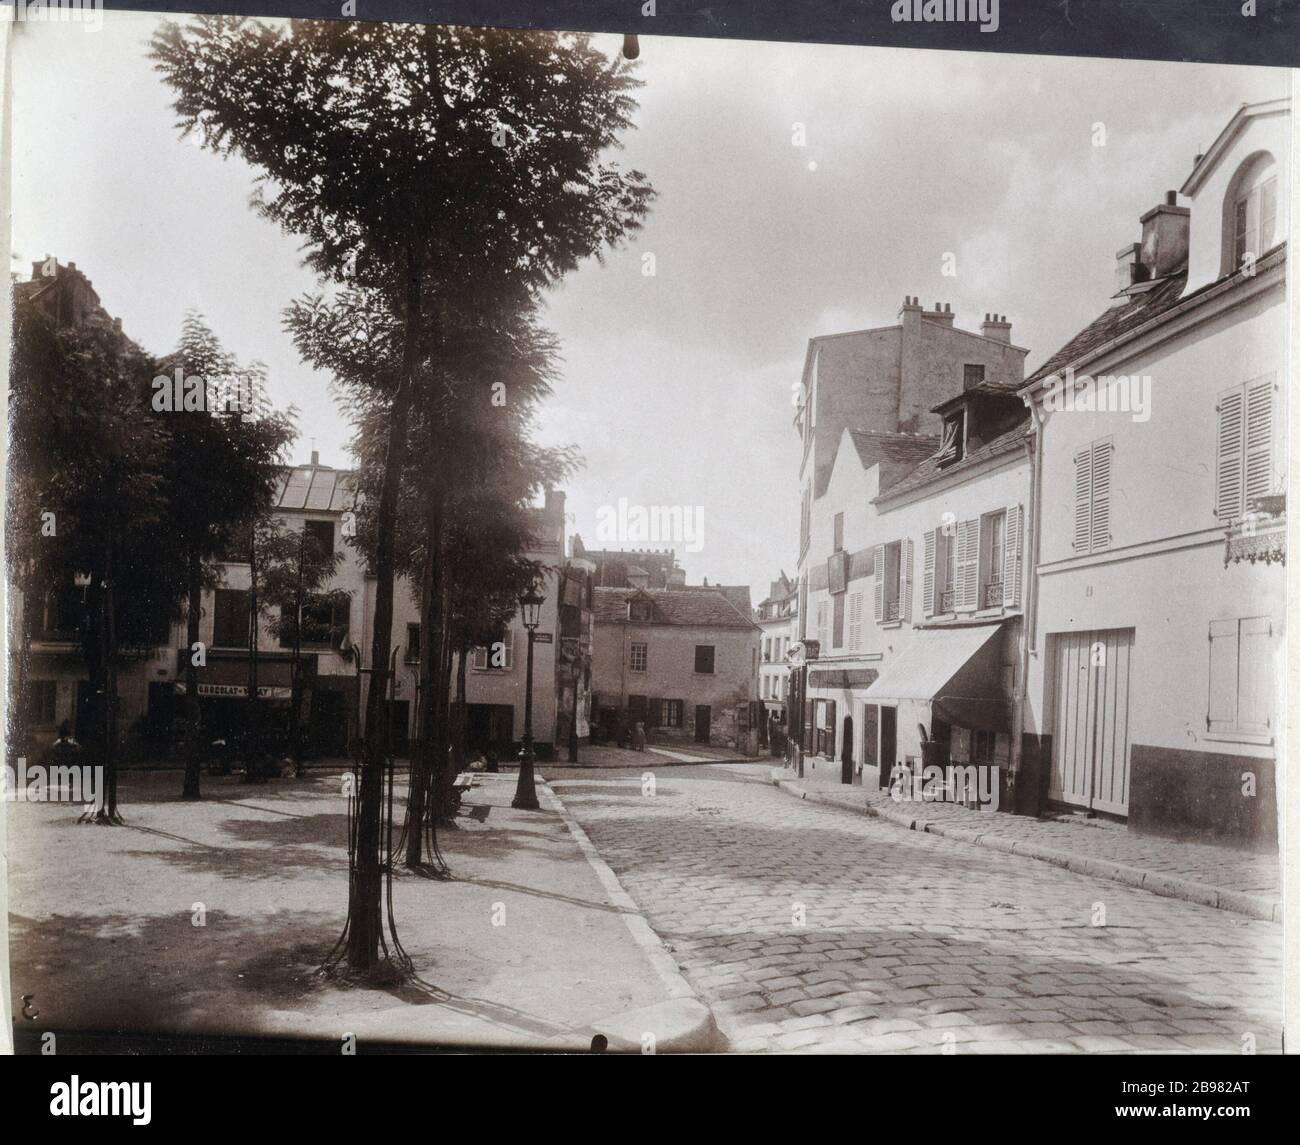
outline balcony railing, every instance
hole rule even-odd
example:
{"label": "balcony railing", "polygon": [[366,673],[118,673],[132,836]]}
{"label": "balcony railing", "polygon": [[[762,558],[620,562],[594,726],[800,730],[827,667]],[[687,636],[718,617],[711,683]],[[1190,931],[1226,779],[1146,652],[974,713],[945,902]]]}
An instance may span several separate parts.
{"label": "balcony railing", "polygon": [[887,621],[896,621],[900,619],[901,613],[899,601],[895,600],[886,602],[884,608],[884,619]]}
{"label": "balcony railing", "polygon": [[951,589],[947,591],[942,591],[939,596],[939,611],[942,613],[952,612],[954,608],[954,602],[955,594]]}
{"label": "balcony railing", "polygon": [[983,607],[990,608],[1003,606],[1004,600],[1003,581],[990,581],[984,588]]}

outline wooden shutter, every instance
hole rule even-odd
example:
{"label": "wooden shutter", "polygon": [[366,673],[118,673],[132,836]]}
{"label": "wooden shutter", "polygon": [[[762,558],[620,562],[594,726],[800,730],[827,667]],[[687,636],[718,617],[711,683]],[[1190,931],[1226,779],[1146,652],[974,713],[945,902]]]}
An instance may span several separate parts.
{"label": "wooden shutter", "polygon": [[1220,520],[1230,520],[1240,516],[1243,509],[1242,477],[1244,430],[1244,395],[1240,389],[1222,394],[1217,407],[1218,419],[1216,458],[1216,495],[1215,511]]}
{"label": "wooden shutter", "polygon": [[1005,515],[1003,570],[1003,605],[1009,607],[1021,607],[1021,569],[1022,507],[1018,505],[1006,507]]}
{"label": "wooden shutter", "polygon": [[922,594],[922,612],[924,617],[931,617],[935,611],[936,583],[936,530],[931,530],[924,533],[923,562],[924,560]]}
{"label": "wooden shutter", "polygon": [[1276,676],[1272,662],[1271,645],[1272,624],[1266,616],[1240,620],[1237,646],[1238,654],[1237,685],[1237,727],[1240,731],[1262,735],[1271,733],[1272,698]]}
{"label": "wooden shutter", "polygon": [[1237,705],[1238,620],[1219,620],[1209,622],[1209,692],[1207,718],[1207,730],[1212,731],[1228,731],[1236,726]]}
{"label": "wooden shutter", "polygon": [[849,595],[849,646],[851,650],[860,651],[863,645],[863,593],[860,591]]}
{"label": "wooden shutter", "polygon": [[883,622],[884,608],[884,581],[885,547],[881,545],[876,545],[874,551],[873,559],[874,577],[874,618],[877,624]]}
{"label": "wooden shutter", "polygon": [[826,705],[825,717],[826,725],[826,732],[824,742],[824,752],[828,757],[834,759],[836,752],[836,737],[837,723],[836,716],[837,706],[835,701],[828,701]]}
{"label": "wooden shutter", "polygon": [[[653,728],[661,726],[663,722],[662,717],[662,706],[663,702],[661,698],[655,697],[649,699],[648,703],[647,720],[647,727]],[[765,683],[767,679],[765,676]]]}
{"label": "wooden shutter", "polygon": [[1093,447],[1090,445],[1075,455],[1074,459],[1076,467],[1073,539],[1072,543],[1075,550],[1081,552],[1089,551],[1092,533],[1091,503]]}
{"label": "wooden shutter", "polygon": [[912,589],[913,575],[912,571],[913,563],[913,541],[909,538],[900,545],[900,555],[903,565],[900,575],[900,619],[911,623]]}
{"label": "wooden shutter", "polygon": [[1245,388],[1244,477],[1244,509],[1248,508],[1251,500],[1271,493],[1273,485],[1272,459],[1273,455],[1273,384],[1271,375],[1265,379],[1247,384]]}
{"label": "wooden shutter", "polygon": [[980,524],[979,519],[957,522],[957,556],[954,585],[954,611],[974,611],[978,606],[978,575]]}
{"label": "wooden shutter", "polygon": [[1092,449],[1091,480],[1091,551],[1106,548],[1111,541],[1110,526],[1111,457],[1113,447],[1110,438],[1094,443]]}

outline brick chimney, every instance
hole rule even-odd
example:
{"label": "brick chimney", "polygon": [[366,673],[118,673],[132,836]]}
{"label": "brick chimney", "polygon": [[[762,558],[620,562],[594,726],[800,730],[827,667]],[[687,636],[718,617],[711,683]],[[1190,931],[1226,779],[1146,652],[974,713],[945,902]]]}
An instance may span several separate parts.
{"label": "brick chimney", "polygon": [[1011,340],[1010,336],[1011,326],[1004,315],[986,313],[981,324],[981,334],[985,337],[1002,343],[1009,344]]}
{"label": "brick chimney", "polygon": [[952,327],[955,316],[951,310],[950,304],[946,303],[941,304],[936,301],[934,311],[923,311],[923,317],[929,321],[941,323]]}
{"label": "brick chimney", "polygon": [[313,449],[310,454],[310,465],[313,469],[319,467],[319,452]]}
{"label": "brick chimney", "polygon": [[1170,189],[1166,194],[1165,201],[1142,215],[1141,260],[1151,278],[1163,278],[1175,272],[1187,261],[1189,238],[1190,208],[1176,206],[1177,192]]}
{"label": "brick chimney", "polygon": [[545,492],[544,512],[547,517],[563,521],[565,510],[566,494],[562,491],[547,488]]}
{"label": "brick chimney", "polygon": [[1117,252],[1115,287],[1117,293],[1122,293],[1135,284],[1147,280],[1148,274],[1141,257],[1141,243],[1130,243]]}

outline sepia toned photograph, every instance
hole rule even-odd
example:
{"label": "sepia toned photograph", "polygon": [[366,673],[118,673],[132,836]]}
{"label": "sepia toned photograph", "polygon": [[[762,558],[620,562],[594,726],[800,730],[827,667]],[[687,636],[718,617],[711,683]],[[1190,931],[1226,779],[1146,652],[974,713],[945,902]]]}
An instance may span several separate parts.
{"label": "sepia toned photograph", "polygon": [[[386,22],[354,3],[312,19],[111,11],[88,2],[17,6],[2,33],[7,234],[3,838],[11,1051],[21,1054],[431,1053],[1232,1056],[1283,1054],[1283,887],[1292,74],[1280,67],[674,36],[630,5],[629,34]],[[49,1112],[150,1120],[82,1063]],[[980,49],[1008,24],[1007,3],[893,5],[895,23],[965,20]],[[1231,1071],[1215,1094],[1173,1094],[1210,1120],[1234,1116]]]}

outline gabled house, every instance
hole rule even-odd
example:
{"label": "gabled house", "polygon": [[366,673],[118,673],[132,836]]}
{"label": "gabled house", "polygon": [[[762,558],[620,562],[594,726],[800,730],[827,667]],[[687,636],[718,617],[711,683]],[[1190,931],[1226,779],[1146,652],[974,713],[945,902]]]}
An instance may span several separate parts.
{"label": "gabled house", "polygon": [[1038,574],[1028,605],[1026,753],[1037,756],[1041,801],[1126,820],[1131,828],[1272,847],[1277,837],[1277,763],[1282,734],[1287,378],[1286,250],[1290,115],[1288,100],[1241,106],[1180,187],[1140,217],[1140,239],[1119,250],[1116,291],[1099,315],[1028,378],[1023,397],[1032,405],[1037,481],[1031,498],[1029,552]]}
{"label": "gabled house", "polygon": [[746,610],[742,612],[719,587],[687,586],[669,589],[597,587],[594,591],[594,629],[592,667],[593,721],[608,741],[639,720],[652,740],[690,742],[756,751],[758,715],[757,696],[759,629]]}

